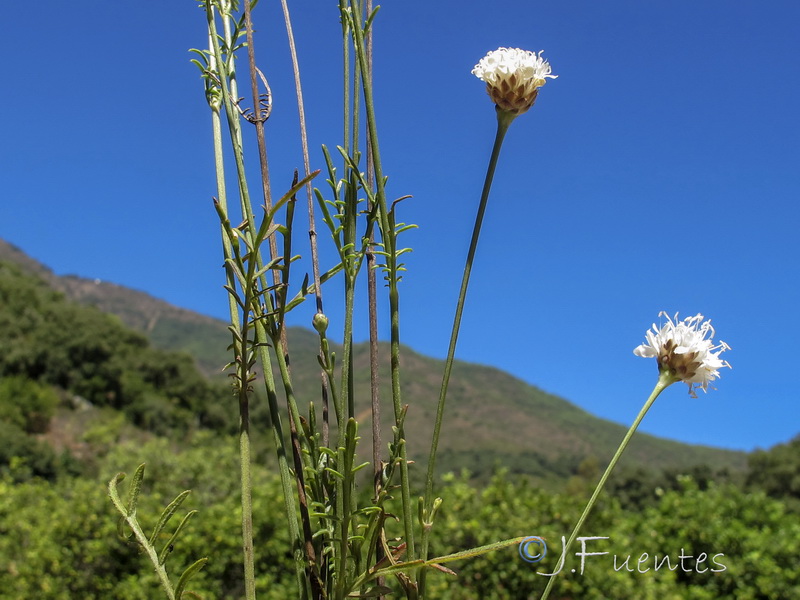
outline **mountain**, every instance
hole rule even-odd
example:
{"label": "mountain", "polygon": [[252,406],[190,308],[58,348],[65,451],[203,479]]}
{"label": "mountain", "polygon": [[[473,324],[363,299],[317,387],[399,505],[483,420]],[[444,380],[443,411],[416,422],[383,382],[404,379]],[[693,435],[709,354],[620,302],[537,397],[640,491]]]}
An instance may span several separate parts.
{"label": "mountain", "polygon": [[104,312],[115,315],[128,327],[146,335],[154,346],[162,349],[185,352],[192,356],[203,373],[210,376],[219,374],[223,366],[230,360],[226,348],[229,342],[227,324],[219,320],[177,307],[139,291],[109,282],[70,275],[59,276],[12,244],[0,239],[0,260],[14,263],[43,279],[53,288],[75,302],[95,307]]}
{"label": "mountain", "polygon": [[[485,475],[498,465],[543,480],[562,480],[576,473],[580,464],[590,458],[605,466],[625,433],[626,427],[594,416],[562,398],[553,396],[496,368],[457,361],[453,369],[447,415],[443,429],[438,463],[440,471],[467,469],[474,474]],[[71,276],[59,276],[12,245],[0,240],[0,261],[10,261],[42,279],[70,299],[117,316],[127,326],[146,335],[158,349],[183,351],[193,356],[200,369],[208,375],[217,374],[229,359],[225,350],[230,340],[226,323],[169,304],[144,293],[111,283]],[[423,462],[432,431],[443,363],[403,347],[402,356],[404,403],[411,404],[405,425],[411,456]],[[649,469],[686,469],[705,464],[713,470],[743,471],[747,454],[699,445],[689,445],[640,433],[634,438],[620,466],[645,467]],[[298,398],[318,398],[317,335],[307,329],[289,329],[289,345],[295,389]],[[354,348],[356,398],[369,398],[368,345],[362,344]],[[364,456],[370,440],[370,412],[367,403],[358,416]],[[390,398],[388,367],[381,375],[383,398]],[[382,417],[385,432],[391,431],[391,407],[387,402]],[[388,347],[380,346],[382,357],[388,357]]]}

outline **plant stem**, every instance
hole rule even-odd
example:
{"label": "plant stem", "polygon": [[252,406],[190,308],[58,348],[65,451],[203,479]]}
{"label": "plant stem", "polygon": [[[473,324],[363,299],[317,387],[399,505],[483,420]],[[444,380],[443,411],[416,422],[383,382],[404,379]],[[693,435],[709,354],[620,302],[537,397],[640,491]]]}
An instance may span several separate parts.
{"label": "plant stem", "polygon": [[[250,443],[249,410],[246,383],[242,387],[244,399],[240,401],[240,407],[242,435],[240,446],[242,461],[242,495],[245,583],[245,598],[256,598],[253,541],[251,474],[250,469]],[[257,79],[250,1],[245,1],[244,7],[245,26],[252,98],[253,98],[253,111],[261,173],[262,189],[266,210],[270,211],[272,207],[270,182],[264,126],[267,115],[262,114]],[[276,236],[272,233],[268,238],[271,260],[278,256]],[[280,272],[277,268],[272,270],[274,285],[279,284]],[[250,222],[250,227],[254,228],[256,223]],[[257,261],[250,260],[251,264]],[[246,339],[242,342],[246,344]]]}
{"label": "plant stem", "polygon": [[[242,511],[242,540],[245,587],[245,597],[249,600],[256,600],[255,585],[252,510],[251,492],[252,488],[250,442],[249,403],[247,385],[243,384],[239,391],[240,428],[239,433],[241,501]],[[227,215],[227,201],[225,184],[220,113],[218,105],[212,107],[212,121],[218,200],[223,212]],[[218,61],[219,54],[214,49],[213,12],[209,9],[209,38],[210,45],[209,66],[213,72],[221,73]],[[239,322],[239,310],[232,295],[229,295],[229,309],[232,326],[236,327]],[[223,230],[222,236],[223,250],[226,262],[232,257],[233,253],[229,239]],[[235,278],[229,269],[226,269],[227,285],[232,288],[235,284]],[[244,352],[244,346],[239,346],[239,352]],[[238,344],[235,337],[234,345]],[[222,15],[224,21],[227,16]]]}
{"label": "plant stem", "polygon": [[[370,229],[369,244],[366,251],[368,296],[369,330],[371,410],[373,476],[375,501],[379,501],[383,467],[381,460],[382,447],[379,367],[377,299],[376,261],[374,251],[374,231]],[[367,72],[364,76],[368,85],[372,86],[372,47],[373,37],[371,28],[366,37]],[[367,185],[374,190],[375,176],[371,147],[367,144]],[[379,563],[386,558],[379,534],[374,545],[375,550],[374,563]],[[385,584],[385,578],[381,576],[376,578],[376,585],[380,587]],[[367,0],[366,7],[367,15],[372,13],[372,0]],[[383,600],[384,596],[380,594],[376,600]],[[370,202],[369,211],[373,208]]]}
{"label": "plant stem", "polygon": [[[563,553],[565,557],[597,500],[607,480],[626,448],[636,430],[653,403],[663,390],[677,380],[666,371],[662,371],[656,384],[651,394],[627,432],[597,485],[593,493],[563,549]],[[545,600],[554,584],[556,577],[555,575],[550,578],[540,600]]]}
{"label": "plant stem", "polygon": [[273,336],[272,340],[289,408],[290,437],[292,446],[297,490],[304,541],[303,549],[308,565],[307,576],[310,587],[311,597],[316,600],[324,597],[323,586],[320,576],[320,570],[314,546],[306,491],[304,470],[306,466],[303,462],[304,453],[299,436],[298,427],[300,423],[300,415],[297,407],[285,350],[282,346],[281,334]]}
{"label": "plant stem", "polygon": [[[229,65],[225,61],[219,42],[212,3],[206,0],[206,13],[213,55],[216,62],[217,74],[230,134],[239,187],[241,210],[248,226],[241,233],[248,238],[250,247],[255,254],[250,259],[248,282],[255,283],[254,271],[256,266],[261,269],[260,253],[254,245],[256,224],[249,195],[244,165],[241,131],[238,112],[234,106],[235,82],[233,62]],[[261,360],[279,466],[284,502],[292,548],[297,584],[303,598],[307,597],[304,559],[301,544],[301,538],[291,484],[292,475],[287,460],[285,443],[281,426],[271,365],[266,347],[268,338],[263,321],[256,318],[255,326],[258,356]],[[240,404],[240,447],[242,466],[243,541],[245,560],[251,563],[245,565],[246,595],[247,600],[255,600],[254,571],[252,553],[248,556],[248,546],[252,548],[252,531],[247,531],[246,521],[252,519],[250,476],[249,475],[250,464],[249,408]],[[230,13],[222,13],[228,49],[233,46],[229,26]],[[245,336],[241,342],[240,360],[248,360],[248,342]],[[249,301],[245,301],[242,317],[245,333],[249,316]],[[267,289],[266,276],[262,275],[262,289]],[[239,319],[238,311],[236,319],[232,319],[232,326],[237,327]],[[263,299],[270,305],[270,295],[266,294]],[[267,305],[267,312],[272,312],[272,307]],[[245,379],[241,384],[247,386],[249,382]]]}
{"label": "plant stem", "polygon": [[[130,512],[120,499],[117,486],[124,476],[124,474],[119,474],[109,482],[108,489],[108,493],[112,502],[132,531],[136,539],[142,550],[144,550],[151,562],[162,586],[167,596],[168,600],[175,600],[175,593],[166,571],[166,568],[159,558],[158,552],[142,529],[136,516],[136,510],[134,509]],[[141,464],[140,469],[145,467]]]}
{"label": "plant stem", "polygon": [[[299,64],[287,0],[281,0],[293,69],[298,109],[299,124],[304,167],[307,174],[311,171],[304,103]],[[317,313],[324,313],[315,221],[315,216],[312,187],[310,183],[306,186],[307,194],[308,216],[309,228],[308,232],[312,266],[312,271]],[[323,414],[323,445],[328,445],[328,405],[329,391],[327,387],[327,379],[324,373],[320,372],[321,393]],[[322,348],[320,348],[320,357],[322,357]]]}
{"label": "plant stem", "polygon": [[[433,504],[433,485],[435,469],[435,463],[449,382],[451,374],[464,305],[472,267],[492,183],[500,152],[507,131],[516,115],[497,109],[498,126],[483,188],[462,278],[440,392],[429,459],[427,467],[425,502],[425,514],[429,517]],[[430,530],[430,526],[423,527],[421,558],[427,560]],[[424,595],[425,569],[420,575],[421,591]]]}
{"label": "plant stem", "polygon": [[[346,160],[343,180],[350,182],[345,187],[344,199],[345,203],[342,224],[344,278],[345,282],[345,308],[344,317],[342,373],[341,378],[341,395],[347,406],[347,419],[355,416],[353,380],[354,370],[352,353],[353,341],[353,318],[355,298],[355,287],[358,270],[354,256],[356,245],[356,229],[358,210],[358,174]],[[346,125],[345,136],[349,131],[349,137],[344,138],[344,146],[347,154],[354,164],[359,162],[359,149],[361,108],[360,97],[357,91],[361,82],[362,73],[359,67],[351,71],[348,65],[346,70],[349,76],[352,72],[352,82],[345,81],[345,94],[348,95],[348,84],[353,86],[352,102],[347,107],[346,116],[350,119]],[[349,50],[344,57],[349,63]]]}
{"label": "plant stem", "polygon": [[255,319],[257,350],[261,362],[267,395],[269,411],[272,424],[273,438],[276,448],[282,490],[289,532],[292,555],[294,560],[295,574],[300,598],[308,598],[308,593],[305,566],[305,554],[301,546],[302,542],[292,483],[294,479],[288,463],[285,440],[280,417],[272,368],[267,345],[269,338],[268,334],[261,319]]}
{"label": "plant stem", "polygon": [[[376,193],[382,242],[386,256],[386,267],[389,290],[390,329],[390,341],[391,355],[390,362],[392,398],[396,422],[399,426],[403,411],[400,376],[399,294],[398,289],[397,253],[394,226],[390,217],[385,194],[385,184],[379,147],[372,89],[368,77],[362,77],[362,85],[368,125],[367,132],[375,169]],[[413,561],[416,557],[413,522],[415,513],[411,507],[407,454],[405,443],[400,443],[400,456],[401,492],[405,543],[407,559]],[[361,74],[368,74],[367,56],[364,39],[364,30],[356,19],[360,19],[361,11],[358,0],[350,0],[353,35],[356,50],[356,56]],[[405,439],[404,432],[400,431],[400,436]],[[416,579],[415,573],[411,573],[412,579]]]}
{"label": "plant stem", "polygon": [[[250,76],[251,90],[253,101],[253,117],[256,133],[259,161],[262,178],[262,189],[266,210],[270,211],[272,207],[269,171],[265,135],[264,123],[267,117],[263,112],[260,107],[254,44],[250,2],[244,2],[245,28]],[[268,236],[270,251],[270,259],[278,257],[277,241],[274,233]],[[278,269],[273,269],[274,284],[278,285],[280,274]]]}

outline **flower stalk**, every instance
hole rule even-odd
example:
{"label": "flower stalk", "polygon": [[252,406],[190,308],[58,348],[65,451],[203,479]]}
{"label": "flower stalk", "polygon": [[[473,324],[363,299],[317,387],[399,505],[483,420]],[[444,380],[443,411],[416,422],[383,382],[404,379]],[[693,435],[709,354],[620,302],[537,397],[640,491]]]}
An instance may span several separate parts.
{"label": "flower stalk", "polygon": [[488,202],[489,194],[503,142],[509,127],[516,115],[499,109],[496,110],[498,123],[496,134],[483,188],[469,247],[461,283],[441,386],[427,470],[426,485],[426,505],[429,509],[433,502],[432,492],[436,457],[447,394],[467,291],[482,226]]}
{"label": "flower stalk", "polygon": [[[712,339],[715,332],[709,321],[704,321],[701,314],[679,321],[677,313],[673,319],[663,311],[658,315],[667,318],[667,323],[659,328],[654,324],[652,330],[646,333],[647,343],[634,348],[634,354],[643,357],[656,357],[658,361],[659,377],[652,392],[627,432],[601,478],[563,549],[563,557],[567,556],[585,521],[593,508],[609,477],[644,417],[661,392],[671,384],[682,381],[689,385],[690,395],[695,397],[693,385],[698,385],[705,390],[709,382],[719,377],[718,368],[731,366],[718,356],[730,347],[721,341],[715,346]],[[556,575],[552,574],[540,600],[546,600],[554,584]]]}
{"label": "flower stalk", "polygon": [[[496,104],[497,128],[462,277],[441,385],[426,475],[426,486],[421,518],[422,522],[421,557],[427,560],[436,501],[433,492],[436,458],[447,395],[468,286],[481,229],[496,168],[503,142],[510,125],[516,117],[530,109],[537,98],[539,88],[545,84],[547,78],[556,78],[551,73],[551,66],[539,55],[518,49],[501,48],[490,53],[475,66],[472,73],[486,83],[489,96]],[[424,594],[426,570],[420,573],[421,598]]]}
{"label": "flower stalk", "polygon": [[[563,556],[566,557],[570,548],[577,537],[585,521],[592,510],[610,475],[614,469],[644,417],[661,392],[674,382],[680,381],[668,373],[662,371],[652,392],[632,424],[628,430],[597,485],[591,497],[583,511],[563,549]],[[540,600],[546,600],[555,582],[556,575],[552,575],[549,580]]]}

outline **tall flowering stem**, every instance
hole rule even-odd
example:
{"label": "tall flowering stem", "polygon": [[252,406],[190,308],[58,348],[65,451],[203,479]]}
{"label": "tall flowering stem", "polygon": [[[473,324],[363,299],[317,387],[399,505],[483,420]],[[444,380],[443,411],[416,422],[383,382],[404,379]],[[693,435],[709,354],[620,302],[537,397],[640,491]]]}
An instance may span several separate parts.
{"label": "tall flowering stem", "polygon": [[[426,487],[422,520],[421,557],[425,560],[428,556],[430,539],[435,513],[435,500],[433,490],[435,471],[435,463],[449,384],[470,276],[488,200],[490,190],[503,141],[510,125],[516,115],[497,108],[498,125],[492,152],[485,180],[462,278],[448,350],[438,402],[433,434],[427,468]],[[426,573],[424,569],[420,575],[420,583],[421,597],[424,597]]]}
{"label": "tall flowering stem", "polygon": [[[644,417],[661,392],[671,384],[682,381],[688,384],[690,395],[696,398],[693,385],[697,385],[706,390],[709,382],[719,377],[718,369],[731,366],[718,356],[730,347],[723,342],[713,345],[714,330],[709,321],[704,321],[701,314],[679,321],[676,313],[674,321],[664,311],[659,315],[667,318],[667,323],[661,327],[654,325],[652,330],[646,333],[647,343],[634,348],[634,354],[643,357],[657,357],[659,376],[655,387],[623,439],[602,476],[563,549],[562,554],[564,560],[604,487],[608,479]],[[556,575],[551,576],[540,600],[546,600],[555,583]]]}
{"label": "tall flowering stem", "polygon": [[426,497],[428,504],[432,504],[432,492],[435,462],[448,387],[451,374],[464,306],[472,268],[484,217],[488,203],[489,194],[504,138],[512,121],[516,115],[497,109],[498,124],[497,130],[476,218],[462,278],[442,381],[427,472],[426,487]]}
{"label": "tall flowering stem", "polygon": [[[422,523],[421,558],[427,558],[435,508],[439,503],[433,494],[433,487],[436,459],[447,394],[470,276],[495,171],[504,139],[510,125],[516,117],[530,109],[537,98],[539,88],[545,84],[547,78],[555,78],[548,63],[540,55],[519,49],[501,48],[490,53],[475,66],[472,73],[486,83],[488,95],[496,103],[497,130],[481,196],[462,278],[441,386],[426,476],[426,489],[421,517]],[[424,595],[426,571],[422,570],[420,577],[420,597]]]}
{"label": "tall flowering stem", "polygon": [[[661,392],[677,380],[668,374],[662,372],[653,391],[624,437],[621,443],[602,476],[584,510],[577,522],[563,549],[563,556],[566,557],[570,548],[577,537],[586,519],[593,508],[609,477],[644,417]],[[556,578],[554,574],[549,580],[540,600],[546,600],[554,583]]]}

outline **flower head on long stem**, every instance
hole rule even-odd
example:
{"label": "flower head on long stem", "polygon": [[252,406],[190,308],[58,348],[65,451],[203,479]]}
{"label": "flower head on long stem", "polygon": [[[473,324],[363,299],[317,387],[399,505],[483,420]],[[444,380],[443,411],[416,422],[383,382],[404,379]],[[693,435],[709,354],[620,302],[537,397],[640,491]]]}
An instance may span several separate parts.
{"label": "flower head on long stem", "polygon": [[542,51],[536,53],[515,48],[506,48],[502,47],[489,53],[473,68],[472,73],[487,84],[487,92],[498,108],[517,116],[524,113],[532,107],[538,95],[538,91],[546,82],[546,78],[557,78],[551,74],[551,66],[541,55]]}
{"label": "flower head on long stem", "polygon": [[657,358],[659,371],[668,374],[676,381],[682,381],[688,384],[690,395],[696,397],[695,388],[701,388],[706,393],[710,383],[719,377],[719,368],[730,367],[728,362],[720,358],[720,353],[731,348],[721,340],[718,345],[713,344],[714,329],[709,320],[703,321],[703,315],[699,314],[680,321],[677,313],[673,318],[663,311],[658,314],[668,321],[660,328],[654,324],[646,333],[646,343],[638,346],[633,351],[638,357]]}
{"label": "flower head on long stem", "polygon": [[[655,325],[646,334],[647,343],[637,347],[633,352],[638,356],[658,358],[659,376],[652,392],[622,440],[564,546],[562,554],[566,556],[614,469],[647,412],[664,389],[681,380],[689,384],[690,392],[694,396],[694,384],[706,390],[709,382],[719,377],[718,368],[731,366],[718,355],[729,348],[723,341],[714,347],[712,340],[715,332],[709,321],[704,321],[701,313],[679,322],[677,313],[672,319],[663,311],[658,315],[666,317],[668,323],[659,328]],[[540,600],[547,600],[557,577],[550,577]]]}

